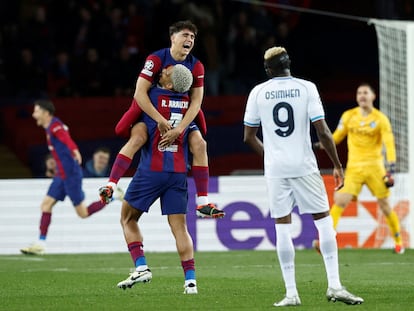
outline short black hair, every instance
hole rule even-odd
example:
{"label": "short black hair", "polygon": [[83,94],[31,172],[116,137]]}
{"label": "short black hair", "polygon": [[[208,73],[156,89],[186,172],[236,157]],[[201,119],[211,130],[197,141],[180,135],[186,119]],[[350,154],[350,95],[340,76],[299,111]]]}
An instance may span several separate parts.
{"label": "short black hair", "polygon": [[285,52],[284,52],[267,59],[264,61],[264,65],[265,69],[268,68],[272,69],[275,72],[282,72],[287,69],[289,70],[290,68],[290,62],[289,55]]}
{"label": "short black hair", "polygon": [[93,153],[102,152],[110,155],[111,154],[111,150],[107,147],[103,146],[99,146],[101,147],[96,148]]}
{"label": "short black hair", "polygon": [[48,111],[51,114],[49,115],[54,115],[55,113],[55,107],[53,103],[51,101],[43,99],[39,99],[41,100],[36,100],[34,103],[35,107],[36,105],[38,106],[44,110]]}
{"label": "short black hair", "polygon": [[184,20],[186,21],[179,21],[173,24],[169,27],[169,32],[170,36],[184,29],[188,29],[194,33],[196,36],[198,31],[198,30],[196,25],[189,20]]}

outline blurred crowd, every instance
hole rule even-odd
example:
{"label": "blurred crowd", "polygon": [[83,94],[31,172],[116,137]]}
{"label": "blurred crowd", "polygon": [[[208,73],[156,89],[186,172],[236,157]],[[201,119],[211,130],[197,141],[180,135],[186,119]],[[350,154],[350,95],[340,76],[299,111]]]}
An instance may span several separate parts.
{"label": "blurred crowd", "polygon": [[198,26],[199,31],[193,53],[204,63],[206,71],[206,95],[245,93],[262,77],[261,55],[264,49],[273,44],[285,44],[290,30],[297,21],[288,13],[255,5],[237,2],[216,0],[212,1],[116,0],[73,0],[63,1],[41,0],[22,0],[20,1],[1,1],[0,8],[0,93],[2,97],[6,96],[24,99],[42,96],[62,97],[75,96],[131,96],[135,86],[135,82],[143,61],[150,52],[169,46],[168,26],[173,22],[184,19],[190,19]]}
{"label": "blurred crowd", "polygon": [[[274,45],[283,45],[289,48],[290,42],[301,15],[297,12],[228,0],[197,1],[177,0],[18,0],[14,1],[0,1],[0,96],[24,100],[42,96],[59,97],[82,96],[132,96],[137,75],[146,56],[151,52],[169,45],[168,26],[177,20],[190,19],[198,26],[199,31],[193,53],[204,63],[206,71],[206,95],[246,94],[255,83],[264,78],[261,59],[264,49]],[[269,0],[264,2],[287,4],[305,8],[319,1],[303,0]],[[391,4],[396,2],[413,3],[409,1],[377,1],[377,7],[384,12],[392,12]],[[404,9],[412,14],[412,6]]]}

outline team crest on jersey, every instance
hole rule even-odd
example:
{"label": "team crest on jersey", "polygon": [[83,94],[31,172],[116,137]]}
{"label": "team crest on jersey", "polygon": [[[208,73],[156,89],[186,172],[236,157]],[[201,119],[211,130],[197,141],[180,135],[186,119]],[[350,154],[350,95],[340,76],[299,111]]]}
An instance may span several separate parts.
{"label": "team crest on jersey", "polygon": [[370,123],[370,127],[373,128],[377,127],[376,126],[376,122],[374,121]]}

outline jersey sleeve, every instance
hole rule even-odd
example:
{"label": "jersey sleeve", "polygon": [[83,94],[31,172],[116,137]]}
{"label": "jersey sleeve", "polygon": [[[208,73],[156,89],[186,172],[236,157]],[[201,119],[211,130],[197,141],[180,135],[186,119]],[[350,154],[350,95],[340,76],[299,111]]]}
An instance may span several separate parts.
{"label": "jersey sleeve", "polygon": [[248,97],[245,111],[244,120],[244,124],[245,126],[254,127],[259,127],[261,122],[260,123],[260,119],[259,112],[257,102],[257,87],[255,87],[250,93]]}
{"label": "jersey sleeve", "polygon": [[50,129],[52,134],[64,144],[68,147],[69,150],[73,151],[78,149],[78,147],[71,137],[70,137],[69,133],[67,129],[65,129],[65,125],[60,123],[56,123],[52,125],[51,129]]}
{"label": "jersey sleeve", "polygon": [[204,85],[204,80],[205,72],[204,65],[199,61],[197,61],[194,65],[192,72],[193,76],[193,83],[192,88],[203,87]]}
{"label": "jersey sleeve", "polygon": [[386,153],[386,157],[388,162],[395,162],[396,160],[396,151],[394,137],[389,119],[384,115],[382,115],[381,129],[381,133],[384,145],[385,145]]}
{"label": "jersey sleeve", "polygon": [[335,144],[339,144],[347,135],[348,131],[347,122],[348,118],[348,114],[346,111],[341,117],[337,126],[333,134],[333,137]]}
{"label": "jersey sleeve", "polygon": [[325,113],[323,107],[318,90],[317,89],[315,84],[311,83],[309,83],[308,88],[308,92],[309,104],[308,109],[309,117],[311,122],[315,122],[317,121],[325,118]]}
{"label": "jersey sleeve", "polygon": [[154,82],[158,74],[161,72],[162,68],[162,64],[161,60],[158,56],[154,54],[150,54],[146,59],[145,63],[139,75],[139,77],[143,78],[147,80],[152,83]]}

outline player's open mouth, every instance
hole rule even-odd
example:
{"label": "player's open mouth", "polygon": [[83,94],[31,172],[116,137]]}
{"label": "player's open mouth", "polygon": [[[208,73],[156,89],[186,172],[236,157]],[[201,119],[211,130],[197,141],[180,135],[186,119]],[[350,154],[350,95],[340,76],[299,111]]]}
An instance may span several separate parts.
{"label": "player's open mouth", "polygon": [[187,43],[186,42],[183,46],[184,48],[189,49],[191,48],[191,44]]}

